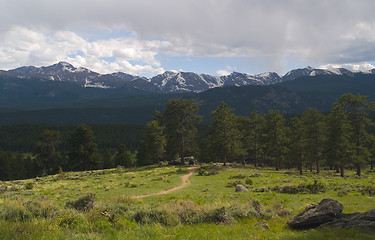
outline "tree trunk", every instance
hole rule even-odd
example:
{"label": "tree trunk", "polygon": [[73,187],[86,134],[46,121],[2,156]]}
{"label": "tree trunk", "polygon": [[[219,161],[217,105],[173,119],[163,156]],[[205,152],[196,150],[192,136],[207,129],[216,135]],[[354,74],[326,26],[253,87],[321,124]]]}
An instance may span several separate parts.
{"label": "tree trunk", "polygon": [[357,167],[357,174],[356,172],[357,176],[361,176],[361,166],[359,162],[356,167]]}
{"label": "tree trunk", "polygon": [[320,172],[320,168],[319,159],[316,160],[317,174],[321,173]]}
{"label": "tree trunk", "polygon": [[279,171],[279,160],[280,159],[276,158],[275,163],[276,169],[275,167],[276,171]]}
{"label": "tree trunk", "polygon": [[301,160],[299,163],[299,169],[300,175],[303,175],[302,162]]}
{"label": "tree trunk", "polygon": [[225,153],[224,156],[224,162],[223,166],[226,166],[227,159],[227,155]]}
{"label": "tree trunk", "polygon": [[371,160],[370,165],[371,170],[373,170],[374,161],[372,161]]}
{"label": "tree trunk", "polygon": [[245,165],[246,165],[245,155],[244,157],[243,155],[242,164]]}
{"label": "tree trunk", "polygon": [[185,135],[181,134],[180,150],[180,158],[181,164],[184,163],[184,136]]}
{"label": "tree trunk", "polygon": [[344,168],[342,163],[340,166],[340,176],[343,177],[344,177]]}
{"label": "tree trunk", "polygon": [[258,153],[257,140],[255,140],[255,143],[254,152],[255,150],[254,155],[254,167],[257,167],[258,163]]}

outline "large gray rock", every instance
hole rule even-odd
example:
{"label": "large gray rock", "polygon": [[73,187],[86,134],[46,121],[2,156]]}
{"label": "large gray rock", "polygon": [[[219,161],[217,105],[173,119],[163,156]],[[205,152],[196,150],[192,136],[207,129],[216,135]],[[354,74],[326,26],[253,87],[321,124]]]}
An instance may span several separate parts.
{"label": "large gray rock", "polygon": [[235,190],[235,192],[247,192],[248,191],[246,187],[240,184],[238,185],[236,185]]}
{"label": "large gray rock", "polygon": [[321,225],[325,223],[331,222],[342,217],[343,205],[337,201],[332,199],[324,199],[317,205],[310,205],[308,206],[291,220],[286,223],[291,227],[298,229],[302,229],[313,228]]}
{"label": "large gray rock", "polygon": [[363,213],[344,214],[341,218],[325,224],[321,226],[328,226],[346,228],[364,228],[375,229],[375,209],[372,209],[368,211]]}

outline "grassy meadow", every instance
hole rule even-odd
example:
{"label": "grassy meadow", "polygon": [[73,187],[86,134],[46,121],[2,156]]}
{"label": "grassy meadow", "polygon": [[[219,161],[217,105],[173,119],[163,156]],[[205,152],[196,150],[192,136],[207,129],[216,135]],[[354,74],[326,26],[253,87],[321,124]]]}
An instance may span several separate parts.
{"label": "grassy meadow", "polygon": [[[0,239],[233,239],[375,239],[375,231],[355,229],[321,229],[297,231],[287,227],[286,222],[310,204],[316,204],[325,198],[334,198],[344,205],[344,213],[363,212],[375,207],[375,171],[365,170],[361,178],[356,177],[354,171],[346,170],[347,177],[343,178],[333,171],[323,170],[321,174],[305,171],[301,177],[295,169],[276,171],[269,168],[258,168],[233,164],[226,167],[215,165],[205,165],[190,177],[191,184],[184,188],[166,195],[159,195],[136,199],[131,196],[150,194],[170,189],[181,184],[180,177],[188,173],[187,167],[163,166],[155,166],[127,169],[123,168],[82,172],[62,172],[56,175],[33,179],[0,182]],[[235,192],[235,185],[240,183],[247,187],[248,192]],[[95,200],[92,205],[84,199]],[[83,209],[76,206],[88,207]]]}

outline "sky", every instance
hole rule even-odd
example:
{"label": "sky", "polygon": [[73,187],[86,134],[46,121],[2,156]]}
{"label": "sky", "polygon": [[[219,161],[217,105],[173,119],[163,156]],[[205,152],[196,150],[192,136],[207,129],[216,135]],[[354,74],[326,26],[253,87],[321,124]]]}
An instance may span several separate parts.
{"label": "sky", "polygon": [[124,72],[135,75],[151,77],[169,70],[193,72],[215,75],[226,75],[234,71],[252,74],[258,74],[271,71],[282,75],[292,69],[310,66],[318,68],[344,67],[350,70],[363,71],[375,68],[375,1],[370,0],[156,0],[19,0],[0,0],[1,11],[0,18],[0,69],[7,70],[22,66],[47,66],[64,60],[77,67],[82,66],[100,73]]}

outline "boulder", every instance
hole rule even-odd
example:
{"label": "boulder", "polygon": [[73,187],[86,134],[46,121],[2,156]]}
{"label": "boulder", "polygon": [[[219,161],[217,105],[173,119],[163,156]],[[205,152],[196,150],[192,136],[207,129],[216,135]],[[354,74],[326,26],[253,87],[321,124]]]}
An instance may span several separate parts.
{"label": "boulder", "polygon": [[238,185],[236,185],[235,190],[235,192],[247,192],[248,191],[245,186],[244,186],[240,184]]}
{"label": "boulder", "polygon": [[332,199],[324,199],[317,205],[310,205],[308,206],[291,220],[286,223],[291,227],[297,229],[304,229],[313,228],[329,222],[332,222],[342,217],[343,205],[337,201]]}
{"label": "boulder", "polygon": [[368,211],[363,213],[344,214],[341,218],[325,224],[321,226],[327,226],[345,228],[362,228],[375,229],[375,209],[372,209]]}

